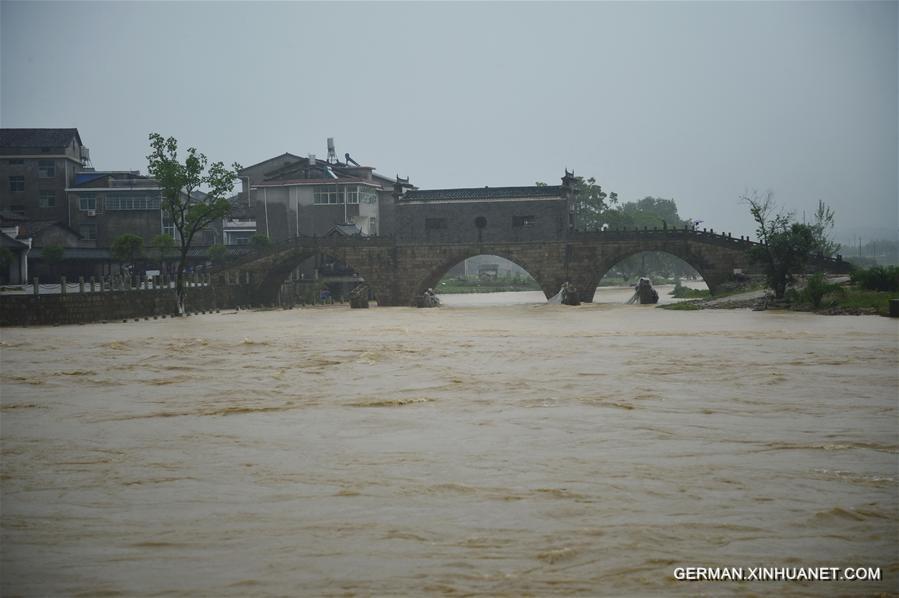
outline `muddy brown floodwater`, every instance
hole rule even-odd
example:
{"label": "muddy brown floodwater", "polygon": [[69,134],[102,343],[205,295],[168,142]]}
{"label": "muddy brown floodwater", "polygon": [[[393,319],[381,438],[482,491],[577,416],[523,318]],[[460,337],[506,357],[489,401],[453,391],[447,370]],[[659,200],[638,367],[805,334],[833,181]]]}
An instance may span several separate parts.
{"label": "muddy brown floodwater", "polygon": [[[217,314],[137,323],[2,330],[2,563],[0,595],[196,595],[217,596],[478,594],[483,595],[819,595],[896,592],[899,573],[899,427],[897,421],[899,326],[890,319],[744,311],[677,312],[627,305],[536,305],[486,296],[456,300],[439,309],[333,307]],[[880,566],[882,582],[685,582],[672,577],[676,566]]]}

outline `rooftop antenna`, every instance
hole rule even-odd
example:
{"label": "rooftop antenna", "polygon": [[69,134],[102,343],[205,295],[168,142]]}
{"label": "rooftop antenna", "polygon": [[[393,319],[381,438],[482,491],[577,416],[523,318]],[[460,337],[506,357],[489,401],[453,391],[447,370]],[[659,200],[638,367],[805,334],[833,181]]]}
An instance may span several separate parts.
{"label": "rooftop antenna", "polygon": [[328,163],[336,163],[337,159],[334,142],[334,137],[328,137],[327,140],[328,157],[327,159]]}

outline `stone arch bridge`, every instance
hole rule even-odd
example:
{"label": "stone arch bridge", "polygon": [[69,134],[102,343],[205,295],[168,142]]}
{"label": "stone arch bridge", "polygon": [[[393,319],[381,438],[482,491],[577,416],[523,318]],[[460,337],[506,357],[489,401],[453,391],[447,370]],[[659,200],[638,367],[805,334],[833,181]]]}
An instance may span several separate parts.
{"label": "stone arch bridge", "polygon": [[[216,284],[225,284],[238,278],[250,281],[256,302],[262,304],[275,304],[281,284],[304,260],[317,255],[331,256],[352,268],[369,284],[380,306],[413,305],[416,296],[435,286],[450,268],[467,258],[479,255],[497,255],[518,264],[536,280],[547,298],[556,294],[564,282],[569,281],[577,287],[582,301],[590,301],[601,278],[618,262],[634,254],[650,251],[669,253],[683,260],[699,272],[714,295],[722,284],[733,279],[735,269],[749,275],[761,272],[750,260],[748,251],[755,243],[747,239],[692,229],[655,229],[628,231],[572,232],[565,239],[538,241],[480,243],[421,243],[401,242],[389,237],[342,237],[330,238],[300,237],[248,254],[236,263],[214,273]],[[850,271],[851,265],[839,259],[816,257],[811,262],[817,269],[840,273]]]}

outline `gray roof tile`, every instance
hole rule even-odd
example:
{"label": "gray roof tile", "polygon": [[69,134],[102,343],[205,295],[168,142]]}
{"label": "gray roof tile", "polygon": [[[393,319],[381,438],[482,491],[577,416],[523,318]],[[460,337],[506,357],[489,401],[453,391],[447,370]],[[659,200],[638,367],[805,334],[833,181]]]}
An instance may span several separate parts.
{"label": "gray roof tile", "polygon": [[76,128],[47,129],[29,128],[5,128],[0,130],[0,147],[10,148],[29,147],[53,147],[58,148],[67,147],[74,137],[81,143],[80,136]]}

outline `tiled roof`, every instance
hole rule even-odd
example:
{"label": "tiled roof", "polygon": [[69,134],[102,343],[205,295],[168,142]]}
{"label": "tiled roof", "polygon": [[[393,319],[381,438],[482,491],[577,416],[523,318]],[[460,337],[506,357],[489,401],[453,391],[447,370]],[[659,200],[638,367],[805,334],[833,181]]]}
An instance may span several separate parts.
{"label": "tiled roof", "polygon": [[304,160],[299,156],[297,156],[288,152],[282,154],[242,168],[237,174],[240,174],[250,169],[267,163],[278,159],[285,158],[293,158],[297,160]]}
{"label": "tiled roof", "polygon": [[52,220],[32,220],[24,223],[20,226],[20,237],[33,236],[49,228],[56,226],[69,230],[58,221]]}
{"label": "tiled roof", "polygon": [[60,148],[67,147],[75,136],[80,145],[81,142],[77,128],[50,129],[16,128],[5,128],[0,130],[0,147],[12,148],[29,147],[49,147]]}
{"label": "tiled roof", "polygon": [[22,214],[10,211],[11,210],[0,210],[0,222],[8,221],[17,222],[22,222],[28,220],[28,218]]}
{"label": "tiled roof", "polygon": [[0,232],[0,247],[8,248],[18,250],[26,249],[28,248],[27,244],[21,242],[14,239],[10,237],[4,233]]}
{"label": "tiled roof", "polygon": [[94,180],[107,176],[109,176],[104,173],[92,172],[87,172],[83,173],[76,173],[74,179],[73,185],[76,186],[87,183]]}
{"label": "tiled roof", "polygon": [[561,186],[529,186],[525,187],[496,187],[418,190],[409,191],[402,197],[400,201],[425,201],[458,200],[487,201],[501,199],[534,198],[561,198],[563,192]]}
{"label": "tiled roof", "polygon": [[259,183],[252,185],[253,188],[274,187],[292,185],[313,185],[336,184],[363,184],[376,187],[380,187],[380,185],[355,177],[342,177],[337,179],[296,179],[272,180]]}
{"label": "tiled roof", "polygon": [[148,176],[141,175],[136,171],[96,171],[92,172],[76,173],[72,186],[73,187],[97,188],[98,186],[104,188],[121,188],[126,189],[137,185],[144,186],[157,186],[157,181]]}
{"label": "tiled roof", "polygon": [[326,235],[327,236],[333,236],[337,235],[346,236],[352,236],[361,235],[361,229],[357,225],[348,223],[337,224],[332,227]]}

